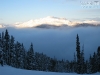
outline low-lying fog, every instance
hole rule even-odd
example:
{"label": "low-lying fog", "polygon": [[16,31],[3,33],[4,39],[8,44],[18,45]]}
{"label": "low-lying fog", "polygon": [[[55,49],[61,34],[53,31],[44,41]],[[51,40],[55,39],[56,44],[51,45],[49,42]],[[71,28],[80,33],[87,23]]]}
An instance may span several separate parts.
{"label": "low-lying fog", "polygon": [[[28,50],[30,46],[31,41],[32,42],[34,47],[34,51],[37,52],[43,53],[51,57],[55,57],[54,56],[58,59],[65,59],[72,60],[73,58],[74,52],[76,52],[76,35],[79,34],[80,42],[81,50],[82,48],[83,43],[84,45],[85,57],[88,58],[91,53],[92,55],[95,50],[95,52],[97,51],[97,47],[100,46],[100,27],[77,27],[73,28],[65,28],[59,29],[61,28],[56,29],[52,29],[36,28],[25,28],[21,29],[11,28],[7,28],[9,32],[9,34],[14,36],[15,37],[15,41],[20,41],[18,42],[24,43],[25,48]],[[4,29],[0,29],[0,32],[5,31],[6,28],[2,28]]]}

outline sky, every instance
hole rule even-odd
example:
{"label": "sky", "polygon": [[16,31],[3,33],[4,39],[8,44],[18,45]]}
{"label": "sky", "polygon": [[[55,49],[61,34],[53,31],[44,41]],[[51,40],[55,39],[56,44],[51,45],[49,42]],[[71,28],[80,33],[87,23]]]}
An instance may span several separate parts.
{"label": "sky", "polygon": [[[0,0],[0,24],[13,24],[17,22],[23,22],[33,19],[31,20],[42,18],[49,16],[59,17],[61,18],[65,18],[71,20],[80,20],[93,19],[91,20],[96,19],[96,20],[100,19],[100,13],[99,15],[100,9],[100,0],[96,0],[97,1],[98,1],[97,3],[93,1],[96,1],[94,0]],[[92,4],[92,5],[90,4],[91,2]]]}

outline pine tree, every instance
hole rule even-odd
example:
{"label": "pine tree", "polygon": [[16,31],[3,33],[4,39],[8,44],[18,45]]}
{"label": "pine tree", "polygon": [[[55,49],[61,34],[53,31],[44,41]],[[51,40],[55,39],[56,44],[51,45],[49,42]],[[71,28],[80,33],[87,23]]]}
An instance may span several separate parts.
{"label": "pine tree", "polygon": [[11,36],[10,43],[10,48],[9,53],[10,51],[9,55],[10,59],[10,65],[13,66],[14,66],[15,54],[15,45],[14,41],[15,41],[13,36]]}
{"label": "pine tree", "polygon": [[77,73],[80,74],[81,73],[81,69],[80,56],[80,46],[79,37],[77,33],[76,41],[76,45],[77,57]]}
{"label": "pine tree", "polygon": [[5,58],[6,64],[10,65],[10,58],[9,54],[10,56],[9,52],[10,54],[9,47],[9,43],[10,37],[7,29],[6,29],[4,38],[5,40],[4,39],[5,45],[4,51],[5,53]]}
{"label": "pine tree", "polygon": [[3,52],[1,46],[0,49],[0,63],[3,67]]}
{"label": "pine tree", "polygon": [[26,53],[23,43],[22,44],[22,49],[21,47],[22,52],[21,55],[22,63],[21,68],[24,68],[25,70],[27,62],[26,57]]}
{"label": "pine tree", "polygon": [[24,50],[24,69],[28,69],[28,57],[27,52],[28,51]]}
{"label": "pine tree", "polygon": [[20,54],[19,59],[20,57],[19,61],[20,59],[20,68],[22,68],[23,69],[25,64],[24,63],[25,59],[24,61],[25,55],[24,56],[25,52],[24,54],[25,50],[23,44],[20,44]]}
{"label": "pine tree", "polygon": [[80,57],[81,69],[81,70],[82,75],[85,71],[85,67],[84,56],[84,45],[83,43],[82,50]]}
{"label": "pine tree", "polygon": [[96,73],[97,71],[97,54],[94,52],[92,60],[92,73]]}
{"label": "pine tree", "polygon": [[74,72],[77,72],[76,68],[77,68],[76,58],[76,54],[74,52],[74,59],[73,64]]}
{"label": "pine tree", "polygon": [[21,61],[22,63],[21,56],[21,45],[17,40],[17,42],[15,46],[15,60],[16,58],[15,62],[15,66],[18,68],[22,67],[21,66]]}
{"label": "pine tree", "polygon": [[39,65],[37,64],[39,64],[38,60],[39,62],[38,57],[39,59],[39,53],[37,52],[35,52],[34,61],[35,67],[34,65],[35,69],[35,70],[39,70]]}
{"label": "pine tree", "polygon": [[86,60],[86,69],[85,67],[86,71],[85,73],[90,74],[91,72],[91,68],[90,70],[91,66],[88,60]]}
{"label": "pine tree", "polygon": [[1,34],[0,32],[0,47],[2,47],[2,43]]}
{"label": "pine tree", "polygon": [[32,42],[29,50],[27,53],[28,57],[28,69],[30,70],[34,69],[34,54],[33,45]]}
{"label": "pine tree", "polygon": [[89,62],[88,66],[89,64],[89,73],[92,73],[92,65],[93,67],[92,62],[93,60],[91,55],[90,54]]}
{"label": "pine tree", "polygon": [[67,68],[66,72],[69,73],[70,71],[70,63],[67,59],[66,64],[66,68]]}
{"label": "pine tree", "polygon": [[2,43],[1,32],[0,35],[0,47],[2,50]]}
{"label": "pine tree", "polygon": [[56,61],[53,59],[50,60],[51,66],[50,67],[50,71],[55,72],[55,69]]}
{"label": "pine tree", "polygon": [[4,36],[4,32],[2,32],[1,40],[2,44],[3,57],[3,61],[5,62],[2,63],[6,64],[6,57],[5,52],[6,54],[5,49],[5,41]]}
{"label": "pine tree", "polygon": [[0,32],[0,63],[3,67],[3,56],[2,45],[1,34]]}
{"label": "pine tree", "polygon": [[100,45],[97,50],[97,65],[98,67],[97,68],[99,73],[100,71]]}

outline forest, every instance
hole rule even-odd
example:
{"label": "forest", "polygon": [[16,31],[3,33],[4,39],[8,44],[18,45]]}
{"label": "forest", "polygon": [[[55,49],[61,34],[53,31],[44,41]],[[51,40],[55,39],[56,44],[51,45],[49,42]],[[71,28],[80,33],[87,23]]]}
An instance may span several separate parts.
{"label": "forest", "polygon": [[1,32],[0,35],[0,62],[1,66],[6,65],[7,65],[17,68],[29,70],[45,71],[50,72],[60,72],[71,73],[86,74],[86,73],[88,74],[97,73],[95,72],[100,72],[100,46],[98,46],[98,47],[93,54],[90,55],[89,59],[85,59],[84,52],[84,44],[81,51],[80,46],[80,41],[79,36],[80,35],[76,34],[76,55],[75,53],[71,56],[73,56],[73,60],[70,60],[72,61],[61,59],[63,60],[59,60],[54,57],[55,58],[52,58],[43,53],[35,52],[34,51],[33,43],[31,43],[29,48],[30,49],[26,50],[23,43],[21,43],[18,41],[15,42],[15,39],[13,35],[9,35],[9,33],[7,29],[6,28],[5,32]]}

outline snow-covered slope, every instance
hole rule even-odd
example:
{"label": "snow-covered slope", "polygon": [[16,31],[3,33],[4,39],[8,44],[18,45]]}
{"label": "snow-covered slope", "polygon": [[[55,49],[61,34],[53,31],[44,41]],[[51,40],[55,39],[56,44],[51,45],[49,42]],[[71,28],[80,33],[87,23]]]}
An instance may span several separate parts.
{"label": "snow-covered slope", "polygon": [[[63,73],[49,72],[45,72],[39,71],[25,70],[19,69],[8,66],[4,66],[3,68],[0,64],[0,75],[79,75],[81,74],[69,73]],[[91,74],[94,75],[100,75],[100,73],[95,73],[97,74]],[[88,74],[82,74],[85,75],[90,75]]]}

